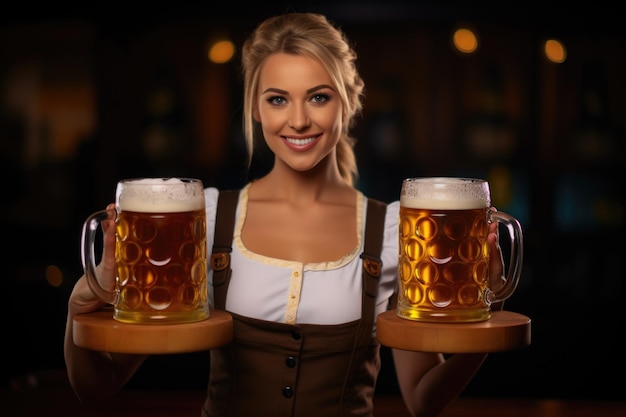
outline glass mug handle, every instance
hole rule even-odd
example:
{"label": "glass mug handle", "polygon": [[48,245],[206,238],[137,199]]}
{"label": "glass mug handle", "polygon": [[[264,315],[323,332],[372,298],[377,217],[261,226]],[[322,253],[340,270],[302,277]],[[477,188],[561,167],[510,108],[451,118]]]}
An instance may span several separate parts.
{"label": "glass mug handle", "polygon": [[504,284],[500,289],[493,291],[489,288],[486,298],[490,303],[500,302],[505,300],[511,296],[517,287],[521,274],[521,270],[523,259],[523,236],[520,223],[512,216],[506,213],[495,211],[489,208],[489,222],[495,221],[505,226],[507,230],[511,244],[510,251],[509,263]]}
{"label": "glass mug handle", "polygon": [[101,222],[110,219],[116,219],[116,210],[111,209],[96,212],[90,215],[85,221],[83,225],[81,237],[81,260],[85,276],[88,284],[90,288],[98,298],[107,303],[114,305],[119,301],[119,293],[114,290],[109,290],[103,287],[97,276],[96,267],[96,259],[95,252],[97,231],[101,226]]}

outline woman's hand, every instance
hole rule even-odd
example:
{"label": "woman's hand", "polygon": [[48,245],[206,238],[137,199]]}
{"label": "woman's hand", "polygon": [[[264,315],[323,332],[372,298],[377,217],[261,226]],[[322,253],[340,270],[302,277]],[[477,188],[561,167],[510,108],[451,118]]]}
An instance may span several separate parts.
{"label": "woman's hand", "polygon": [[[115,256],[115,205],[110,203],[105,209],[111,213],[108,218],[100,223],[103,231],[103,251],[101,260],[96,269],[96,274],[103,288],[113,290],[115,283],[116,265]],[[92,312],[106,305],[106,303],[99,299],[89,286],[86,277],[83,275],[77,282],[70,296],[69,302],[69,306],[72,315]]]}
{"label": "woman's hand", "polygon": [[115,204],[109,204],[106,209],[111,214],[105,221],[100,222],[103,230],[103,252],[101,261],[98,267],[98,275],[103,280],[102,284],[104,288],[114,289],[115,281],[115,270],[116,266],[115,253]]}
{"label": "woman's hand", "polygon": [[[494,221],[489,224],[489,231],[487,239],[490,252],[489,269],[489,288],[493,291],[497,291],[503,286],[505,281],[504,272],[504,263],[501,249],[499,243],[498,222]],[[491,310],[494,311],[501,310],[503,306],[503,302],[491,304]],[[492,207],[491,211],[498,211]]]}

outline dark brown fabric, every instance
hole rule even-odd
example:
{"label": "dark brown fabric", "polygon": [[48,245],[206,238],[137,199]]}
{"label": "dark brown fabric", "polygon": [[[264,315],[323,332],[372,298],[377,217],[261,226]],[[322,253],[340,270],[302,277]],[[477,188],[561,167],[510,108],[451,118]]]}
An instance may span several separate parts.
{"label": "dark brown fabric", "polygon": [[[202,410],[202,417],[215,417],[266,416],[277,417],[372,416],[374,390],[380,367],[379,345],[372,337],[375,302],[377,293],[386,204],[369,198],[368,205],[363,263],[362,319],[339,325],[313,325],[307,324],[291,325],[254,319],[233,314],[234,338],[231,344],[211,351],[211,369],[207,398]],[[234,225],[234,215],[225,214],[235,212],[237,200],[229,190],[230,197],[219,197],[213,253],[220,270],[214,271],[215,301],[216,308],[224,309],[230,273],[230,254]],[[226,259],[228,263],[227,268],[221,263]]]}
{"label": "dark brown fabric", "polygon": [[[376,342],[354,348],[354,340],[360,320],[338,325],[290,325],[259,320],[233,315],[235,342],[225,347],[211,351],[211,370],[207,401],[203,410],[204,416],[219,417],[244,416],[248,417],[263,416],[281,417],[294,416],[302,417],[347,416],[372,416],[374,387],[380,367],[379,346]],[[355,354],[363,359],[355,363],[351,360]]]}
{"label": "dark brown fabric", "polygon": [[234,225],[236,213],[236,209],[239,197],[239,190],[223,190],[219,192],[214,236],[214,242],[211,257],[211,264],[213,271],[213,280],[215,307],[221,310],[225,309],[226,294],[231,273],[230,256],[232,249],[232,242],[234,231]]}

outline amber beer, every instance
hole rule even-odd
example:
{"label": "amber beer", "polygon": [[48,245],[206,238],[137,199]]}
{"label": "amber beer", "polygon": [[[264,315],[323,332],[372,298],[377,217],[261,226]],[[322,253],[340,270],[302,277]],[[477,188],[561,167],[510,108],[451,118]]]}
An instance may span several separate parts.
{"label": "amber beer", "polygon": [[183,179],[141,179],[120,181],[117,188],[115,225],[116,231],[116,272],[115,294],[109,301],[115,306],[113,315],[116,320],[129,323],[183,323],[203,320],[209,317],[207,282],[206,218],[203,187],[199,180]]}
{"label": "amber beer", "polygon": [[416,178],[404,180],[400,201],[399,228],[399,289],[397,309],[398,316],[412,320],[438,322],[476,322],[490,319],[490,303],[510,297],[517,283],[521,258],[521,228],[513,236],[515,271],[510,271],[506,291],[494,292],[489,289],[489,262],[490,252],[487,244],[488,226],[491,220],[518,223],[508,215],[501,213],[494,217],[490,209],[490,194],[486,181],[475,179],[443,178]]}

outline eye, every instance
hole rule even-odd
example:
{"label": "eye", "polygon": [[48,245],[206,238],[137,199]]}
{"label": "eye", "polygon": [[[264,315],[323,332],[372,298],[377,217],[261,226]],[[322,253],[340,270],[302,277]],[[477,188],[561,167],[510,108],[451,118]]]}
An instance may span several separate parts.
{"label": "eye", "polygon": [[267,97],[267,102],[271,104],[272,105],[278,106],[282,105],[286,103],[286,99],[284,97],[280,96],[272,96],[268,98]]}
{"label": "eye", "polygon": [[311,97],[311,101],[317,103],[323,103],[328,101],[330,97],[326,94],[316,94]]}

